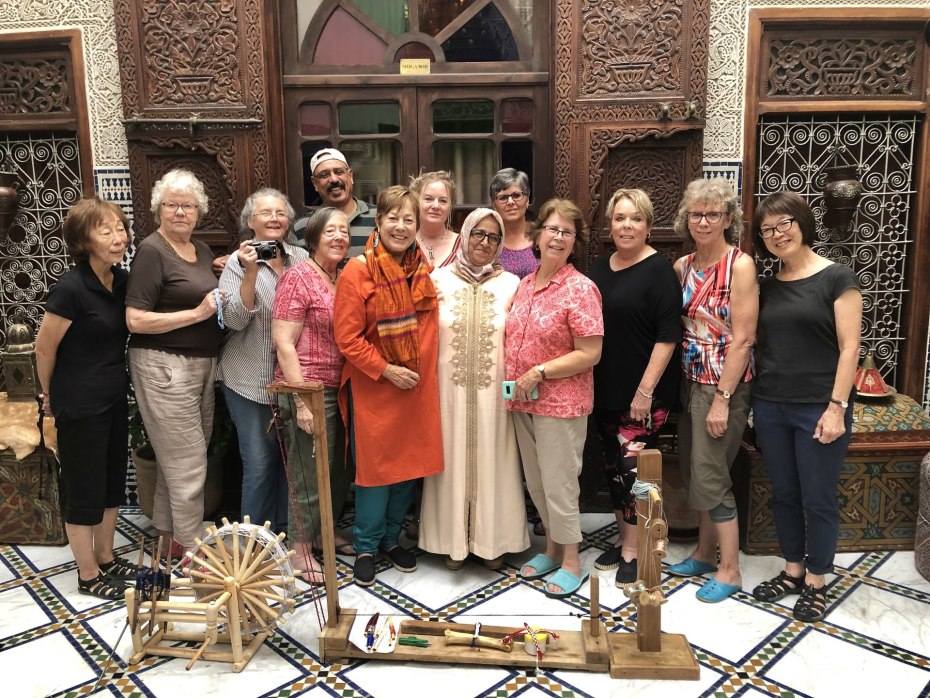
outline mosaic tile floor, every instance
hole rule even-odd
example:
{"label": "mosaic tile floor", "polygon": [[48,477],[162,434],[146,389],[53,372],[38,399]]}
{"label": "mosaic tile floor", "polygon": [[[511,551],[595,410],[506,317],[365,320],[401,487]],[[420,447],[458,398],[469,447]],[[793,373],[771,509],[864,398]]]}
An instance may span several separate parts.
{"label": "mosaic tile floor", "polygon": [[[0,546],[0,696],[195,696],[205,698],[318,696],[404,698],[442,694],[447,698],[479,696],[509,697],[718,696],[930,696],[930,584],[915,571],[912,552],[843,554],[838,557],[838,574],[829,578],[832,603],[826,621],[812,625],[797,624],[790,615],[795,596],[774,604],[759,604],[745,591],[720,604],[710,605],[696,601],[697,580],[663,578],[668,601],[663,607],[663,630],[687,635],[701,665],[700,680],[688,682],[614,680],[604,673],[362,661],[345,665],[321,665],[318,653],[319,619],[309,594],[302,594],[297,611],[239,675],[227,664],[202,661],[186,672],[184,659],[148,658],[135,667],[125,664],[132,651],[128,635],[121,640],[105,678],[96,683],[127,620],[123,602],[103,602],[77,593],[75,567],[67,548]],[[447,571],[441,559],[420,553],[417,573],[401,574],[381,562],[375,586],[364,590],[351,582],[351,558],[340,558],[340,605],[355,608],[363,619],[375,611],[400,617],[433,618],[521,626],[524,620],[556,630],[578,628],[578,615],[587,614],[587,583],[580,598],[554,600],[544,597],[539,583],[518,580],[515,566],[529,555],[514,556],[498,573],[470,561],[458,572]],[[602,618],[609,632],[624,633],[634,631],[635,611],[608,573],[601,585]],[[617,535],[611,516],[584,515],[583,562],[588,568]],[[140,535],[152,533],[149,520],[131,509],[121,515],[118,532],[119,552],[134,559]],[[775,557],[743,556],[744,588],[749,589],[781,568]],[[685,545],[671,544],[667,560],[678,561],[690,550]],[[533,539],[534,552],[541,550],[541,539]]]}

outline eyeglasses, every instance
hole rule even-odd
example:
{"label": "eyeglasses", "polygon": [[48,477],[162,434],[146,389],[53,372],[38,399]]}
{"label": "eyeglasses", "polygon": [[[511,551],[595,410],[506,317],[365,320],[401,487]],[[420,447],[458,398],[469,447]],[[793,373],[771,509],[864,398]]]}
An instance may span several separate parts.
{"label": "eyeglasses", "polygon": [[512,199],[514,203],[519,203],[527,195],[521,191],[511,193],[507,194],[498,194],[494,197],[498,203],[506,203],[508,199]]}
{"label": "eyeglasses", "polygon": [[565,239],[571,239],[575,237],[577,233],[573,230],[563,229],[553,225],[543,225],[542,229],[550,233],[554,236],[558,236],[560,235]]}
{"label": "eyeglasses", "polygon": [[769,239],[774,235],[776,231],[783,233],[787,233],[796,219],[793,217],[789,217],[779,222],[771,227],[760,227],[760,236],[764,239]]}
{"label": "eyeglasses", "polygon": [[470,236],[480,243],[487,240],[489,244],[496,247],[501,243],[503,236],[499,234],[492,233],[479,229],[472,229]]}
{"label": "eyeglasses", "polygon": [[342,177],[349,171],[348,168],[334,168],[330,170],[325,170],[311,176],[316,180],[321,181],[328,179],[331,176]]}
{"label": "eyeglasses", "polygon": [[289,217],[287,211],[278,211],[264,210],[254,213],[253,215],[264,220],[269,220],[273,218],[277,219],[278,218],[288,219]]}
{"label": "eyeglasses", "polygon": [[699,224],[703,218],[710,224],[716,224],[723,218],[724,213],[720,211],[698,212],[692,211],[688,211],[688,222],[694,224]]}
{"label": "eyeglasses", "polygon": [[322,237],[328,239],[334,239],[338,237],[345,237],[347,238],[351,235],[347,229],[337,228],[326,228],[321,234]]}
{"label": "eyeglasses", "polygon": [[162,202],[161,206],[167,210],[176,212],[178,209],[182,210],[186,213],[191,213],[199,207],[195,204],[187,203],[174,203]]}

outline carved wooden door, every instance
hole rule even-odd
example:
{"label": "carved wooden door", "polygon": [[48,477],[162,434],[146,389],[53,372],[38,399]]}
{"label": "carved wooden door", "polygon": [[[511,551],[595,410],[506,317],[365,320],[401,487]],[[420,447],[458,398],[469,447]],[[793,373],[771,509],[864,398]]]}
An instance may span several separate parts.
{"label": "carved wooden door", "polygon": [[[706,90],[709,0],[627,0],[622,3],[605,3],[600,0],[556,0],[554,82],[555,192],[577,201],[591,226],[593,243],[589,247],[587,261],[613,250],[604,206],[616,188],[641,188],[650,195],[655,211],[650,244],[672,259],[684,253],[685,243],[674,233],[672,225],[685,185],[702,174],[703,136]],[[589,427],[581,479],[581,507],[586,511],[611,509],[602,472],[603,452],[594,429]]]}
{"label": "carved wooden door", "polygon": [[671,258],[681,254],[683,243],[671,227],[685,185],[702,174],[703,135],[706,88],[708,32],[708,0],[631,0],[621,3],[605,3],[600,0],[556,0],[556,16],[554,78],[555,192],[578,201],[598,240],[590,246],[588,260],[612,247],[603,207],[615,189],[628,186],[646,190],[656,209],[651,243]]}
{"label": "carved wooden door", "polygon": [[264,20],[260,0],[220,0],[208,3],[190,0],[114,0],[124,113],[127,132],[136,234],[141,238],[155,230],[150,208],[151,186],[167,171],[180,166],[191,170],[203,181],[210,201],[209,210],[194,235],[211,246],[217,254],[228,251],[238,238],[238,215],[245,198],[258,187],[269,183],[269,147],[266,129],[266,67],[263,52]]}

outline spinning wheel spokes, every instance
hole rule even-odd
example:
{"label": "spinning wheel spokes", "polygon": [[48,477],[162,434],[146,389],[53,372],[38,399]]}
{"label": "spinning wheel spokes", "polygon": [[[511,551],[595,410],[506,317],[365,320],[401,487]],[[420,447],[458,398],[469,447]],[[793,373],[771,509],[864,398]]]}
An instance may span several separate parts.
{"label": "spinning wheel spokes", "polygon": [[237,590],[237,607],[231,614],[228,610],[223,614],[229,624],[238,621],[245,633],[272,630],[292,612],[297,589],[291,557],[293,553],[287,551],[283,545],[284,534],[274,535],[267,523],[263,526],[252,524],[246,516],[242,523],[230,523],[224,518],[222,528],[211,527],[203,540],[198,539],[196,547],[189,551],[191,586],[198,601],[208,602],[222,595],[225,589],[225,580],[231,576]]}

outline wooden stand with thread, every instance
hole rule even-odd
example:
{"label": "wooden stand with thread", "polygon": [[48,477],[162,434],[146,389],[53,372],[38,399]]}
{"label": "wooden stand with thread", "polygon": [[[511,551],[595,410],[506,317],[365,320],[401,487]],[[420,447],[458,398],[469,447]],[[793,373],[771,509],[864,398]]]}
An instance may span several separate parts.
{"label": "wooden stand with thread", "polygon": [[474,636],[475,626],[469,624],[414,620],[402,621],[398,635],[429,641],[429,647],[397,645],[393,652],[372,654],[358,648],[349,641],[349,635],[357,616],[357,609],[339,607],[336,569],[335,545],[322,384],[317,382],[298,382],[276,381],[267,387],[268,393],[297,395],[309,406],[313,417],[323,552],[324,579],[327,603],[327,619],[320,636],[320,659],[325,663],[345,663],[351,659],[373,659],[389,661],[472,664],[532,668],[569,669],[601,672],[608,670],[608,641],[601,621],[596,578],[592,578],[590,618],[582,619],[582,631],[559,631],[559,649],[547,652],[540,661],[524,652],[508,652],[495,649],[501,639],[517,631],[515,627],[480,625],[480,637],[485,648],[446,643],[446,630],[455,638],[460,634],[468,634],[469,639]]}
{"label": "wooden stand with thread", "polygon": [[649,499],[637,499],[637,532],[638,588],[631,596],[637,607],[637,634],[611,634],[609,642],[610,650],[610,675],[614,678],[697,680],[700,675],[700,667],[686,637],[680,634],[662,634],[661,629],[661,605],[666,601],[661,591],[661,560],[665,555],[667,543],[667,524],[658,514],[662,509],[661,485],[662,475],[662,457],[658,450],[651,449],[640,452],[637,461],[637,477],[641,482],[655,485],[649,491]]}

